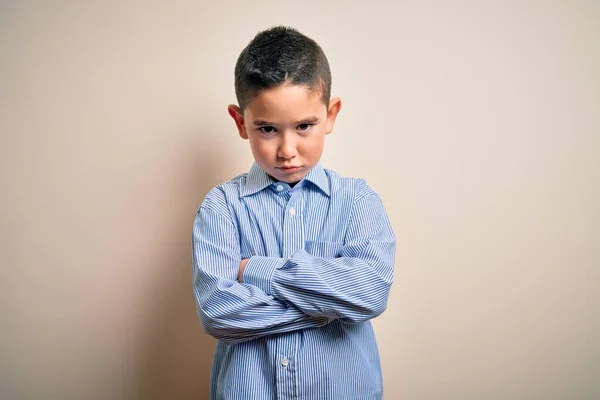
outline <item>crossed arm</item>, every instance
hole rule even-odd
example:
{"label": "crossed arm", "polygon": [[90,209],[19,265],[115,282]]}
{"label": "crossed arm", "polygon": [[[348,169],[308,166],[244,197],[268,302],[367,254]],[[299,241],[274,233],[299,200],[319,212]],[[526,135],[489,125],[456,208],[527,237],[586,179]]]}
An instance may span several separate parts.
{"label": "crossed arm", "polygon": [[240,263],[239,265],[238,276],[237,278],[239,283],[243,283],[243,273],[246,265],[249,260],[250,259],[243,259]]}
{"label": "crossed arm", "polygon": [[395,239],[379,197],[373,194],[362,198],[355,203],[352,211],[344,245],[336,258],[322,258],[313,256],[300,249],[289,258],[253,256],[240,262],[239,238],[237,229],[230,217],[218,209],[201,206],[196,215],[193,237],[194,288],[198,313],[206,332],[227,343],[235,343],[277,333],[322,326],[337,318],[347,323],[357,323],[377,316],[385,309],[393,274]]}

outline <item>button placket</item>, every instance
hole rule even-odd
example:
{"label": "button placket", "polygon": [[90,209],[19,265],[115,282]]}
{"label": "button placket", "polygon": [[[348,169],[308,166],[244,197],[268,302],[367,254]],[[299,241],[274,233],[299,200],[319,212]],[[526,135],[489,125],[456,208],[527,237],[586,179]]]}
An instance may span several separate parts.
{"label": "button placket", "polygon": [[274,361],[276,385],[277,385],[277,398],[288,399],[296,398],[297,390],[296,384],[297,380],[296,360],[297,354],[296,345],[299,333],[296,330],[291,332],[283,333],[277,338],[277,346]]}
{"label": "button placket", "polygon": [[[283,208],[282,213],[283,221],[281,243],[281,256],[284,258],[289,258],[298,250],[303,248],[304,244],[304,229],[301,208],[303,204],[302,195],[300,188],[295,188],[291,190],[286,190],[279,192],[281,199],[287,200]],[[299,332],[293,331],[280,335],[277,341],[277,355],[275,359],[277,389],[279,398],[297,398],[297,372],[296,365],[298,353],[297,348],[298,338]]]}
{"label": "button placket", "polygon": [[304,235],[303,219],[299,207],[302,207],[302,193],[296,190],[292,190],[285,193],[291,193],[289,200],[285,208],[284,214],[282,245],[282,257],[287,258],[291,256],[296,251],[304,247],[304,243],[303,239]]}

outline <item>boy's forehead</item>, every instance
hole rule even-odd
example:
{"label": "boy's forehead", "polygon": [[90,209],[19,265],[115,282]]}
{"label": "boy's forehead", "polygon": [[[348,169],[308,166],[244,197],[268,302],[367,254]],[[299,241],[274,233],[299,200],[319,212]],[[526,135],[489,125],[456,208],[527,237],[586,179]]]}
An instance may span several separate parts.
{"label": "boy's forehead", "polygon": [[258,93],[251,99],[244,112],[246,118],[258,119],[276,122],[279,120],[292,120],[301,119],[312,116],[316,117],[326,112],[326,108],[319,93],[304,86],[298,85],[285,84],[277,87],[263,90]]}

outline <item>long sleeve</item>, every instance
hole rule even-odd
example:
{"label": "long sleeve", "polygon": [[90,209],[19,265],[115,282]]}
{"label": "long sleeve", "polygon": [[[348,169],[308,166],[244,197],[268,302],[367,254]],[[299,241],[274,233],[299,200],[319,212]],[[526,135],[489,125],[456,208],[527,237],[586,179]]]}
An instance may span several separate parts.
{"label": "long sleeve", "polygon": [[240,253],[239,236],[237,229],[230,217],[221,209],[215,210],[203,205],[196,214],[193,229],[193,285],[198,315],[206,332],[216,338],[230,344],[244,341],[271,334],[307,328],[323,326],[329,322],[328,318],[307,315],[289,303],[266,294],[260,289],[248,283],[241,284],[236,280],[241,259]]}
{"label": "long sleeve", "polygon": [[340,244],[319,242],[315,243],[306,243],[306,249],[298,250],[288,259],[264,257],[251,257],[244,272],[244,281],[251,283],[280,300],[290,302],[308,315],[333,318],[340,318],[345,322],[359,322],[373,318],[382,313],[386,307],[393,274],[396,241],[388,217],[378,196],[371,192],[355,201],[351,210],[344,243]]}

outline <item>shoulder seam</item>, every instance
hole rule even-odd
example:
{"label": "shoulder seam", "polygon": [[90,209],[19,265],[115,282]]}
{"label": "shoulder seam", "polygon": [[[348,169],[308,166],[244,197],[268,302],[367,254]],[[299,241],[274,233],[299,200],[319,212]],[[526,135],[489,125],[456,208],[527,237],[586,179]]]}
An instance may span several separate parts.
{"label": "shoulder seam", "polygon": [[231,211],[228,204],[226,194],[224,188],[225,183],[216,186],[209,191],[204,199],[198,208],[197,213],[202,209],[210,211],[228,220],[229,222],[234,223],[233,219],[230,213]]}
{"label": "shoulder seam", "polygon": [[209,206],[202,204],[198,209],[197,213],[201,210],[203,209],[214,213],[226,219],[233,224],[234,223],[233,220],[230,215],[227,215],[221,211],[220,211]]}
{"label": "shoulder seam", "polygon": [[355,184],[355,195],[354,204],[369,196],[373,196],[378,197],[377,193],[367,184],[366,180],[359,178],[354,178],[356,183]]}

